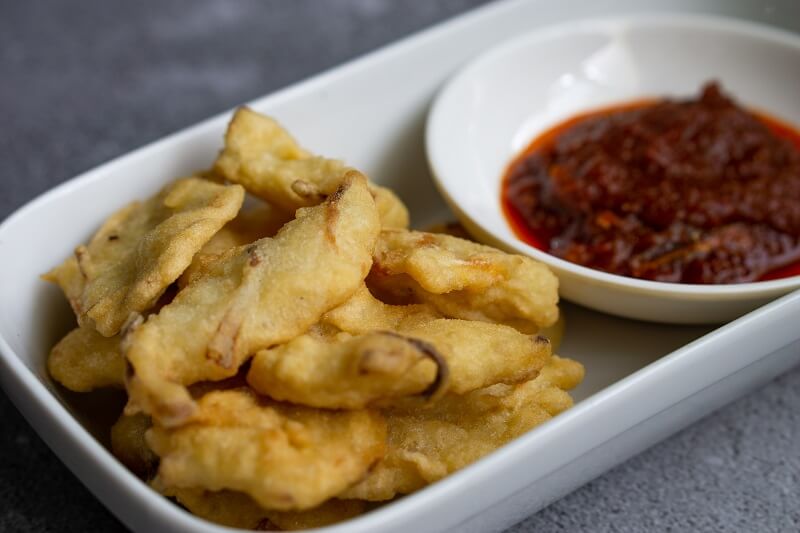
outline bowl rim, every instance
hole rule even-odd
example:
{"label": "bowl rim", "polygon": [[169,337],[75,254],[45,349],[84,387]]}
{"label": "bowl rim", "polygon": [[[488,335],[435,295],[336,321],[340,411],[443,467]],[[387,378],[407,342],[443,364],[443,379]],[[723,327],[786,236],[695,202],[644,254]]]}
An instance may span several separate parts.
{"label": "bowl rim", "polygon": [[[654,281],[613,274],[570,262],[533,247],[516,236],[505,215],[501,215],[513,237],[507,239],[489,226],[480,222],[451,195],[449,184],[455,181],[442,178],[448,173],[442,171],[444,165],[434,129],[444,129],[444,107],[451,96],[477,72],[521,48],[536,46],[538,42],[567,34],[579,34],[591,31],[617,31],[635,26],[681,29],[699,29],[736,34],[743,38],[758,39],[795,50],[800,60],[800,35],[764,24],[724,16],[704,14],[653,13],[590,17],[539,28],[508,39],[490,48],[460,67],[439,90],[434,99],[426,119],[424,141],[427,161],[436,188],[458,217],[503,246],[543,262],[557,272],[579,277],[610,288],[692,299],[709,299],[730,300],[742,297],[785,292],[800,286],[800,275],[771,280],[717,285]],[[496,206],[500,210],[499,199]]]}

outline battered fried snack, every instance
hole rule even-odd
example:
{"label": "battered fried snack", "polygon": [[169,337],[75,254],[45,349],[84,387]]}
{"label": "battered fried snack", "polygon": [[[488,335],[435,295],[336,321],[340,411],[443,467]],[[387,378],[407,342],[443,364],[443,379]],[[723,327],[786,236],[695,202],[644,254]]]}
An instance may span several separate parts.
{"label": "battered fried snack", "polygon": [[126,364],[119,347],[120,336],[104,337],[91,327],[84,326],[74,329],[53,347],[47,362],[48,370],[52,378],[68,389],[78,392],[87,392],[104,387],[123,388]]}
{"label": "battered fried snack", "polygon": [[194,403],[185,386],[201,381],[217,381],[234,375],[241,364],[255,351],[287,341],[304,332],[327,311],[341,304],[357,290],[366,275],[379,228],[377,212],[363,176],[353,170],[338,190],[319,206],[299,210],[296,219],[284,226],[274,239],[264,239],[225,254],[210,266],[207,273],[179,292],[173,301],[127,335],[124,344],[125,355],[132,367],[126,383],[129,395],[128,413],[143,410],[164,425],[178,425],[192,418]]}
{"label": "battered fried snack", "polygon": [[370,292],[366,285],[362,285],[353,296],[340,306],[326,313],[321,319],[321,323],[352,334],[360,334],[376,330],[396,330],[411,327],[416,324],[442,317],[432,306],[426,304],[406,305],[389,305],[375,298]]}
{"label": "battered fried snack", "polygon": [[180,489],[169,487],[160,490],[164,495],[173,497],[190,512],[207,520],[230,527],[262,531],[277,530],[300,530],[322,527],[346,520],[362,514],[367,508],[367,502],[356,500],[330,500],[312,509],[301,511],[278,511],[264,509],[245,494],[232,491],[211,492],[200,489]]}
{"label": "battered fried snack", "polygon": [[[199,516],[232,527],[291,530],[319,527],[351,518],[391,498],[417,490],[473,462],[572,405],[567,391],[583,378],[583,366],[551,354],[564,326],[558,319],[556,278],[541,264],[460,238],[461,227],[436,228],[441,234],[407,231],[408,213],[399,198],[341,162],[308,154],[273,120],[243,108],[236,112],[213,170],[175,182],[145,202],[132,204],[110,217],[88,244],[43,278],[61,285],[81,324],[53,348],[47,366],[53,378],[76,391],[125,386],[129,399],[124,413],[111,428],[111,448],[116,457],[157,490]],[[241,212],[245,188],[255,195]]]}
{"label": "battered fried snack", "polygon": [[362,499],[372,501],[388,500],[399,494],[410,493],[438,480],[468,465],[568,408],[573,404],[565,390],[576,386],[583,378],[583,368],[578,362],[553,356],[536,379],[515,386],[500,384],[477,390],[463,396],[447,395],[429,409],[397,409],[385,411],[389,432],[389,449],[384,460],[377,465],[364,480],[340,494],[340,498]]}
{"label": "battered fried snack", "polygon": [[274,399],[313,407],[355,409],[363,408],[377,401],[385,402],[397,398],[409,396],[433,397],[445,390],[448,382],[448,365],[435,347],[423,341],[387,331],[377,331],[354,337],[342,333],[333,342],[321,339],[313,335],[303,335],[279,347],[258,352],[253,359],[247,378],[253,389]]}
{"label": "battered fried snack", "polygon": [[488,323],[450,319],[435,319],[395,333],[386,331],[368,333],[355,337],[345,336],[332,342],[306,335],[274,349],[259,352],[254,359],[248,374],[248,382],[252,388],[275,399],[313,407],[355,409],[370,405],[389,406],[414,396],[426,401],[433,401],[446,391],[461,394],[497,383],[518,383],[534,377],[550,357],[550,342],[543,337],[525,335],[510,327]]}
{"label": "battered fried snack", "polygon": [[558,318],[558,280],[544,265],[526,257],[504,253],[493,248],[447,235],[401,230],[384,229],[381,233],[374,255],[374,265],[366,284],[393,302],[420,302],[430,304],[445,316],[506,324],[527,333],[534,333],[540,328],[552,325]]}
{"label": "battered fried snack", "polygon": [[251,243],[266,237],[272,237],[292,218],[285,213],[267,204],[262,204],[247,208],[243,208],[236,217],[224,226],[206,243],[194,257],[191,263],[178,280],[179,287],[183,288],[199,277],[203,275],[211,264],[225,253],[236,247]]}
{"label": "battered fried snack", "polygon": [[209,392],[199,400],[197,414],[191,423],[177,428],[167,428],[156,422],[147,436],[148,444],[161,459],[156,483],[167,487],[188,488],[203,488],[214,491],[227,489],[244,492],[265,508],[280,510],[303,510],[315,507],[364,477],[372,465],[384,456],[386,445],[386,426],[381,416],[368,411],[328,411],[298,407],[258,400],[248,389]]}
{"label": "battered fried snack", "polygon": [[[225,147],[215,163],[214,169],[231,181],[243,185],[249,192],[290,213],[301,207],[316,205],[336,190],[349,168],[342,162],[313,155],[301,148],[288,132],[281,127],[274,119],[257,113],[243,106],[236,111],[225,136]],[[406,228],[409,222],[408,211],[400,199],[388,189],[370,183],[370,190],[374,196],[383,227]]]}
{"label": "battered fried snack", "polygon": [[149,200],[131,204],[112,215],[101,227],[86,246],[79,246],[75,251],[75,256],[43,277],[59,284],[63,289],[81,324],[95,329],[107,337],[117,334],[132,313],[141,313],[152,307],[167,287],[177,279],[190,263],[195,253],[228,221],[234,218],[244,199],[243,187],[221,185],[197,178],[185,178],[170,184]]}
{"label": "battered fried snack", "polygon": [[158,458],[147,445],[145,439],[145,433],[152,425],[150,418],[142,413],[130,416],[123,414],[111,428],[111,449],[116,458],[137,475],[143,479],[148,479],[154,474],[158,463]]}
{"label": "battered fried snack", "polygon": [[429,343],[441,354],[449,368],[448,392],[462,394],[498,383],[512,384],[526,381],[536,376],[551,357],[551,345],[548,339],[540,336],[529,336],[507,326],[482,322],[453,319],[437,319],[399,330],[405,336]]}

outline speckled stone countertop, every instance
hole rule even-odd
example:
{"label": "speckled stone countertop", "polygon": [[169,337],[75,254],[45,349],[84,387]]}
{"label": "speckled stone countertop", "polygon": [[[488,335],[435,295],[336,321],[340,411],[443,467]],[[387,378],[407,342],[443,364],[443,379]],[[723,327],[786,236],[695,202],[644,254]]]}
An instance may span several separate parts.
{"label": "speckled stone countertop", "polygon": [[[286,85],[475,6],[485,0],[316,0],[162,1],[87,0],[72,2],[0,0],[0,218],[45,190],[87,169],[223,110]],[[765,532],[800,531],[800,369],[795,369],[757,392],[721,410],[617,468],[510,529],[515,533],[576,532],[742,531]],[[54,456],[24,420],[4,394],[0,393],[0,531],[121,531],[125,529]]]}

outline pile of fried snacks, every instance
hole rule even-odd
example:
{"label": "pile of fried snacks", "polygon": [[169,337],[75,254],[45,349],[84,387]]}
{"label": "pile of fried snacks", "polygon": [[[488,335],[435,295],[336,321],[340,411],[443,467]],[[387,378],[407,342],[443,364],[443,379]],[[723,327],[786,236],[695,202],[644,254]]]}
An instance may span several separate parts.
{"label": "pile of fried snacks", "polygon": [[572,406],[567,391],[582,381],[583,366],[551,353],[559,320],[557,280],[544,265],[445,233],[409,231],[409,212],[397,196],[344,163],[309,153],[273,120],[246,108],[238,109],[226,132],[224,147],[211,170],[172,182],[151,198],[129,204],[108,218],[88,243],[43,277],[61,287],[79,324],[53,348],[47,364],[51,377],[69,390],[84,392],[112,386],[127,391],[127,406],[110,432],[113,454],[153,487],[202,518],[240,528],[289,530],[321,526],[353,517],[397,496],[413,492],[460,469]]}

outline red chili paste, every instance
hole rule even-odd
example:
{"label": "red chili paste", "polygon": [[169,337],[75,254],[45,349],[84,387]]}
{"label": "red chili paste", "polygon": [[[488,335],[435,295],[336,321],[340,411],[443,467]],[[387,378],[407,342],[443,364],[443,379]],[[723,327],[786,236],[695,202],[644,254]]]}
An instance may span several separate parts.
{"label": "red chili paste", "polygon": [[709,284],[746,282],[800,274],[800,133],[773,119],[741,109],[713,83],[706,85],[698,99],[644,101],[576,116],[541,135],[509,166],[502,185],[503,208],[519,238],[558,257],[586,266],[617,274],[658,281]]}

